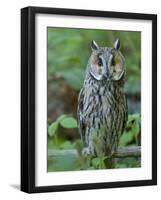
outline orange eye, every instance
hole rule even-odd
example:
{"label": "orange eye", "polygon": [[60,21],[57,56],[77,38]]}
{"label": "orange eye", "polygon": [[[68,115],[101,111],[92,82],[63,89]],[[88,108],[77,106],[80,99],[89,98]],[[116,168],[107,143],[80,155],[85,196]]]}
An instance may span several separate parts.
{"label": "orange eye", "polygon": [[101,66],[102,66],[102,61],[100,57],[98,60],[98,65]]}

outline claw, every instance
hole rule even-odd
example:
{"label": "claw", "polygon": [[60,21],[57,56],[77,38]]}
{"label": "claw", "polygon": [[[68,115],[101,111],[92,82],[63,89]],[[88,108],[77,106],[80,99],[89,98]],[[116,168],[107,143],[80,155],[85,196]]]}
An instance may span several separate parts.
{"label": "claw", "polygon": [[86,148],[83,148],[82,153],[82,155],[86,157],[90,155],[91,155],[90,149],[88,147],[84,147]]}

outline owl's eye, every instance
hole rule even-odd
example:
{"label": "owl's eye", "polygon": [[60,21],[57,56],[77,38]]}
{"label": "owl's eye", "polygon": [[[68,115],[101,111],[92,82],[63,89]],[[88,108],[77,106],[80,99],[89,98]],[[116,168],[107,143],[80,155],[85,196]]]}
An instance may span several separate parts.
{"label": "owl's eye", "polygon": [[100,57],[98,60],[98,65],[101,66],[102,66],[102,59]]}
{"label": "owl's eye", "polygon": [[115,61],[114,56],[111,61],[111,65],[114,66],[115,65]]}

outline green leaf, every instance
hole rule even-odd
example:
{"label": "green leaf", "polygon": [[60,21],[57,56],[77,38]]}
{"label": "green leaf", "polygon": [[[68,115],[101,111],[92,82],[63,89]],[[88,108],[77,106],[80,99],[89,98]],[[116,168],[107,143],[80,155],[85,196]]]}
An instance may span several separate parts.
{"label": "green leaf", "polygon": [[58,127],[58,122],[56,121],[57,122],[53,122],[48,128],[48,132],[49,136],[52,136],[56,134]]}
{"label": "green leaf", "polygon": [[131,121],[135,120],[140,121],[140,114],[136,113],[137,114],[128,115],[128,125]]}
{"label": "green leaf", "polygon": [[63,114],[57,118],[57,122],[59,122],[68,116],[65,114]]}
{"label": "green leaf", "polygon": [[78,127],[76,119],[72,117],[67,117],[63,118],[60,122],[61,126],[65,128],[77,128]]}
{"label": "green leaf", "polygon": [[137,135],[138,135],[140,130],[139,123],[136,121],[135,121],[132,127],[132,132],[135,137],[137,137]]}
{"label": "green leaf", "polygon": [[130,142],[133,140],[133,136],[131,132],[126,132],[128,133],[124,133],[121,137],[119,142],[120,144],[120,146],[125,146]]}
{"label": "green leaf", "polygon": [[94,167],[94,168],[98,169],[100,166],[100,158],[96,157],[98,158],[93,158],[92,160],[92,164]]}

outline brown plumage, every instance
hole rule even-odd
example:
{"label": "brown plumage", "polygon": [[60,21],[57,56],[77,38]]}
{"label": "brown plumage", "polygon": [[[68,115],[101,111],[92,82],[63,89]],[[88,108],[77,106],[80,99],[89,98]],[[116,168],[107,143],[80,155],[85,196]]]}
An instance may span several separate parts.
{"label": "brown plumage", "polygon": [[113,153],[117,148],[119,139],[126,125],[127,117],[127,104],[125,95],[123,90],[125,79],[125,63],[124,58],[120,51],[120,41],[116,40],[113,48],[101,47],[94,41],[92,41],[92,53],[89,59],[83,86],[79,93],[78,102],[78,121],[80,134],[85,146],[82,152],[83,154],[96,155],[97,151],[95,144],[95,136],[99,141],[99,145],[101,142],[101,150],[103,153],[105,155]]}

